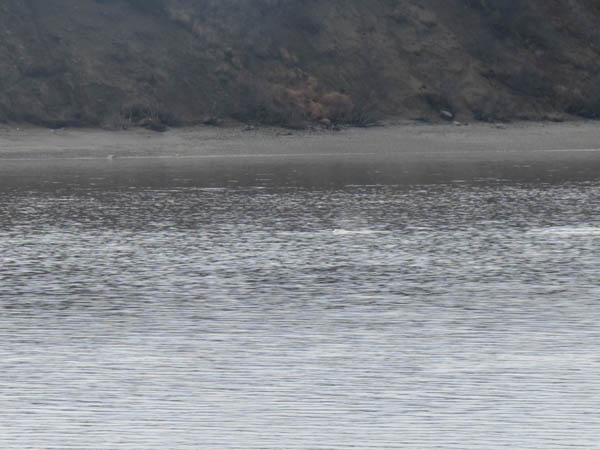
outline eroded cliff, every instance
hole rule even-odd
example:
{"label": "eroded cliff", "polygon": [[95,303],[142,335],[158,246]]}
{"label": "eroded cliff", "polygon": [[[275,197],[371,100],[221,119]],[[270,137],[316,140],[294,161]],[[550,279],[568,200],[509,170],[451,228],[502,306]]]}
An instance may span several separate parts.
{"label": "eroded cliff", "polygon": [[149,123],[163,125],[214,123],[224,119],[299,127],[311,121],[339,122],[363,125],[384,117],[439,119],[441,109],[462,120],[558,119],[578,116],[600,118],[600,3],[592,0],[143,0],[4,0],[0,6],[0,120],[33,123],[51,126],[88,125],[115,127]]}

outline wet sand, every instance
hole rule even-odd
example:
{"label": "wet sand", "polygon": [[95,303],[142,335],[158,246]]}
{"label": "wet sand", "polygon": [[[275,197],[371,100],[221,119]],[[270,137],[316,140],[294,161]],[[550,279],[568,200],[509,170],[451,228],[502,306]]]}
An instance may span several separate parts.
{"label": "wet sand", "polygon": [[172,129],[165,133],[157,133],[140,129],[113,131],[93,129],[68,129],[52,130],[41,128],[4,125],[0,127],[0,159],[116,158],[159,157],[248,157],[257,156],[364,155],[420,157],[427,155],[434,158],[469,156],[519,158],[526,154],[530,158],[544,158],[561,153],[574,154],[600,154],[600,123],[589,121],[557,123],[474,124],[460,126],[449,124],[430,125],[413,122],[403,122],[365,129],[350,128],[339,131],[318,130],[308,131],[293,131],[275,128],[261,128],[249,130],[242,127],[221,128],[213,127],[199,127]]}

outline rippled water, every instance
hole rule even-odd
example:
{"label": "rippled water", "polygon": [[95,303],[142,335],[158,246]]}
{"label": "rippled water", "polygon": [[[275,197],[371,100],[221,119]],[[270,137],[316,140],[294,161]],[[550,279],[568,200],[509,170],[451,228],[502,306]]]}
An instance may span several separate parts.
{"label": "rippled water", "polygon": [[600,168],[597,160],[565,159],[559,161],[486,159],[457,163],[320,158],[299,161],[287,159],[156,161],[4,161],[0,170],[0,447],[13,449],[366,449],[370,448],[445,449],[529,449],[600,448],[600,323],[598,271],[600,256]]}

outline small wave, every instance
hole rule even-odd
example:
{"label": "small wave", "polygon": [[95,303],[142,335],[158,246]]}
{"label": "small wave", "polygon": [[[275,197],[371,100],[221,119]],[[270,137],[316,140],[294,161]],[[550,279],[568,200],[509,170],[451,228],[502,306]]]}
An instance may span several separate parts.
{"label": "small wave", "polygon": [[379,234],[384,233],[384,231],[376,230],[354,230],[338,229],[334,229],[333,232],[334,235],[362,235]]}
{"label": "small wave", "polygon": [[541,235],[547,235],[570,236],[600,236],[600,227],[593,227],[554,227],[542,229],[535,229],[530,231],[531,233]]}

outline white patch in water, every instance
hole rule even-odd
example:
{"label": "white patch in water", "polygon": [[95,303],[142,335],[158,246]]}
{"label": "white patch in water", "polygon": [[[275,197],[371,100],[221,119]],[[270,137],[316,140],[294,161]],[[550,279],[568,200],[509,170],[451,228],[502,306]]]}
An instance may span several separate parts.
{"label": "white patch in water", "polygon": [[363,235],[376,234],[383,233],[382,231],[372,230],[354,230],[338,229],[334,229],[333,232],[334,235]]}
{"label": "white patch in water", "polygon": [[600,236],[600,227],[570,227],[567,226],[563,227],[553,227],[542,229],[534,229],[529,232],[531,233],[541,235],[547,235],[570,236]]}

